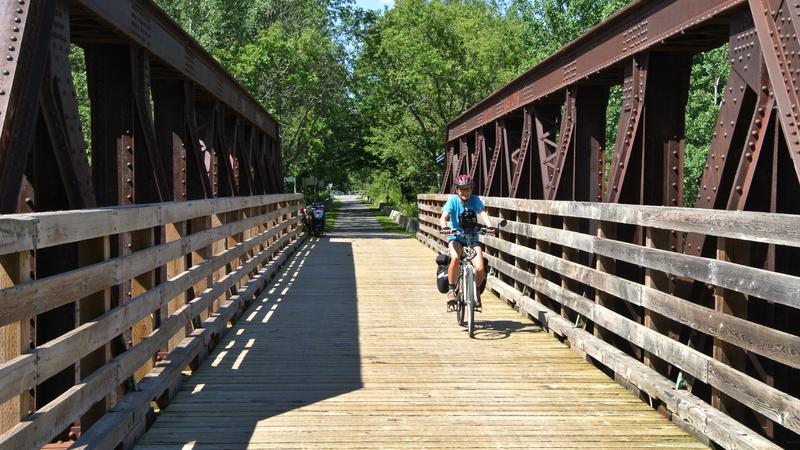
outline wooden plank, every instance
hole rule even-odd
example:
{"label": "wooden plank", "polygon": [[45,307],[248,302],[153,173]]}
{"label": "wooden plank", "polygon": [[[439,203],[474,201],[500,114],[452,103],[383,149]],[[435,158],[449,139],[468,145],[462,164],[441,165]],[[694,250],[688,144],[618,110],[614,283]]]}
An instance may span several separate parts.
{"label": "wooden plank", "polygon": [[[541,214],[581,218],[693,233],[796,247],[800,247],[800,219],[797,215],[740,211],[711,210],[703,209],[601,203],[530,200],[489,197],[483,199],[485,206]],[[426,194],[417,197],[422,200],[446,201],[447,196],[439,194]]]}
{"label": "wooden plank", "polygon": [[4,254],[15,253],[34,248],[34,241],[36,234],[36,221],[33,217],[20,215],[10,220],[8,219],[9,215],[4,215],[0,217],[0,255]]}
{"label": "wooden plank", "polygon": [[188,220],[198,217],[213,214],[219,214],[266,204],[281,202],[289,202],[295,207],[299,208],[299,202],[302,198],[302,194],[275,194],[245,197],[233,197],[177,202],[68,211],[47,212],[32,214],[11,214],[0,216],[0,254],[47,247],[85,240]]}
{"label": "wooden plank", "polygon": [[[78,269],[54,276],[21,284],[10,288],[0,290],[0,324],[5,324],[20,318],[44,312],[67,303],[72,299],[79,298],[120,283],[143,273],[152,268],[163,265],[185,253],[192,252],[209,245],[215,240],[224,239],[228,234],[242,230],[261,220],[268,220],[272,215],[261,216],[207,230],[201,234],[190,236],[131,254]],[[270,213],[276,216],[283,211]]]}
{"label": "wooden plank", "polygon": [[551,228],[515,222],[509,222],[507,227],[516,233],[589,252],[601,256],[631,263],[646,268],[696,280],[745,294],[754,296],[800,309],[800,277],[793,276],[708,258],[677,253],[667,250],[648,248],[603,237],[596,237],[568,231],[555,230]]}

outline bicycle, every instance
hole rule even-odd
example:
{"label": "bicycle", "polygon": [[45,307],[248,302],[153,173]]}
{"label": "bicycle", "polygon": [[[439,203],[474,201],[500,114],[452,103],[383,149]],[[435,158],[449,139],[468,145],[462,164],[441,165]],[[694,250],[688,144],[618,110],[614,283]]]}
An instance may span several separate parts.
{"label": "bicycle", "polygon": [[478,254],[472,246],[476,243],[479,235],[497,235],[497,229],[484,227],[476,224],[476,228],[466,229],[464,233],[448,228],[442,230],[443,234],[463,237],[467,240],[467,244],[463,246],[462,255],[460,261],[459,275],[455,290],[456,298],[456,303],[455,307],[456,317],[459,326],[466,326],[470,338],[474,338],[474,315],[477,302],[477,287],[475,277],[475,269],[471,262]]}

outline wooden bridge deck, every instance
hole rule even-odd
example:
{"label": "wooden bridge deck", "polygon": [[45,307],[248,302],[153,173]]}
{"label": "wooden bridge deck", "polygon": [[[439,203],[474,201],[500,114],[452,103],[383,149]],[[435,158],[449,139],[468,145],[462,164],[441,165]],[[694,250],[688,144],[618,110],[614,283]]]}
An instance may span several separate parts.
{"label": "wooden bridge deck", "polygon": [[477,337],[471,341],[446,308],[433,283],[433,253],[414,239],[385,234],[362,206],[345,201],[335,234],[306,244],[282,272],[268,292],[251,307],[153,425],[138,446],[143,449],[258,448],[649,448],[696,448],[702,445],[542,330],[487,293],[484,297],[484,312],[478,315]]}

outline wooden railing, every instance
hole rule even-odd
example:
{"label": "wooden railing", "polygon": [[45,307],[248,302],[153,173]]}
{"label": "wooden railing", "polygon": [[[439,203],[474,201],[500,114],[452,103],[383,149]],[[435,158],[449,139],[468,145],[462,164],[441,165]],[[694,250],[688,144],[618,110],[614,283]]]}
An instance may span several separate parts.
{"label": "wooden railing", "polygon": [[[299,243],[298,224],[302,195],[292,194],[227,198],[126,207],[21,215],[0,215],[0,344],[0,400],[3,404],[4,433],[0,437],[0,448],[39,448],[79,422],[81,435],[78,446],[112,448],[123,442],[127,448],[144,429],[153,401],[163,407],[176,390],[187,368],[196,368],[225,331],[228,323],[237,317]],[[60,314],[74,314],[75,327],[47,342],[37,342],[31,329],[35,316],[71,305]],[[60,247],[76,255],[79,268],[65,273],[37,276],[37,267],[45,266],[46,249]],[[46,404],[34,398],[41,382],[65,371],[74,371],[75,385]]]}
{"label": "wooden railing", "polygon": [[[786,264],[786,255],[796,255],[800,242],[800,217],[792,215],[593,203],[483,198],[491,216],[508,220],[499,237],[482,237],[492,274],[488,287],[599,365],[614,373],[614,377],[699,435],[727,448],[776,448],[800,431],[800,401],[797,397],[800,362],[800,277],[800,264]],[[445,238],[439,233],[438,219],[447,195],[419,195],[420,227],[417,239],[442,252]],[[676,243],[693,234],[712,238],[717,245],[706,239],[701,257],[682,253]],[[777,252],[785,273],[754,267],[756,253],[769,257]],[[705,242],[688,238],[685,242]]]}

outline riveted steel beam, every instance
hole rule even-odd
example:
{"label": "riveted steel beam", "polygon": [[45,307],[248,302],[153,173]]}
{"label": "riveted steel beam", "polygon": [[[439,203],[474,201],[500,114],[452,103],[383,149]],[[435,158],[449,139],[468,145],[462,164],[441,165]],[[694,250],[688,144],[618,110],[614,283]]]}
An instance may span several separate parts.
{"label": "riveted steel beam", "polygon": [[221,101],[230,109],[240,114],[256,126],[274,138],[278,137],[278,123],[260,105],[213,57],[151,0],[140,1],[120,0],[75,0],[103,21],[111,25],[117,33],[122,34],[128,40],[148,49],[151,53],[179,72],[185,78],[192,81]]}
{"label": "riveted steel beam", "polygon": [[3,45],[8,45],[8,49],[0,58],[0,123],[0,213],[16,213],[27,155],[34,137],[39,106],[41,86],[47,63],[51,32],[55,14],[55,2],[31,2],[26,5],[19,5],[15,2],[6,1],[0,8],[0,25],[5,31],[3,38]]}
{"label": "riveted steel beam", "polygon": [[[677,42],[694,28],[745,6],[745,0],[651,0],[635,2],[566,46],[516,79],[510,82],[456,118],[448,124],[448,140],[453,140],[510,112],[549,96],[569,86],[629,60],[635,55],[657,48],[668,50],[674,47],[673,40]],[[693,40],[683,51],[690,51],[704,44]],[[698,41],[702,41],[705,36],[698,36]]]}

